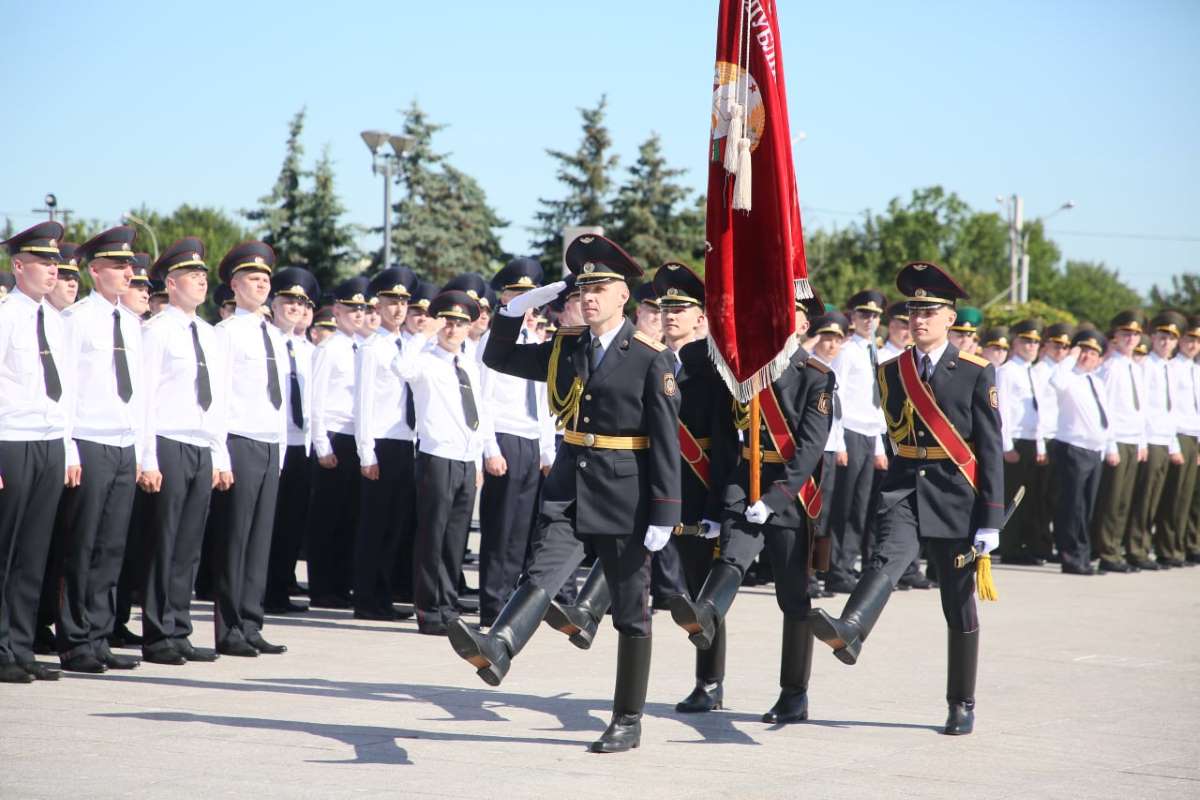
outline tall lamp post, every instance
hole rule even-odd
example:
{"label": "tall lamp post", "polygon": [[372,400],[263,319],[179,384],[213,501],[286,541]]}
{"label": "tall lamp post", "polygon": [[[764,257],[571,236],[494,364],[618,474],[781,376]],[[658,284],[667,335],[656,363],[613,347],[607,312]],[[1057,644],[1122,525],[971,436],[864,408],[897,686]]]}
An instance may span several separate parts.
{"label": "tall lamp post", "polygon": [[[1014,193],[1011,197],[997,196],[996,201],[1004,208],[1006,220],[1009,226],[1010,252],[1010,278],[1009,299],[1012,304],[1028,303],[1029,277],[1028,233],[1025,229],[1023,217],[1023,198]],[[1037,220],[1043,222],[1060,213],[1074,208],[1076,204],[1072,201],[1066,201],[1051,213]]]}
{"label": "tall lamp post", "polygon": [[148,222],[131,212],[125,212],[122,216],[122,220],[131,223],[135,224],[145,229],[151,239],[153,254],[153,261],[157,262],[159,255],[159,251],[156,234]]}
{"label": "tall lamp post", "polygon": [[[372,154],[372,170],[374,174],[382,174],[384,179],[383,231],[384,237],[383,258],[382,267],[387,268],[392,264],[391,217],[391,184],[401,158],[410,145],[410,140],[406,137],[394,135],[378,130],[361,131],[361,137]],[[385,142],[391,147],[392,154],[381,150]]]}

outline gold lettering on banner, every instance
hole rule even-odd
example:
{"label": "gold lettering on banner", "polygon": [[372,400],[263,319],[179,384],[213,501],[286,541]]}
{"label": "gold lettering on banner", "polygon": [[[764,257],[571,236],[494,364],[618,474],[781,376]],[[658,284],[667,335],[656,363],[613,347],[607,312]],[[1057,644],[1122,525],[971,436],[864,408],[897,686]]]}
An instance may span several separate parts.
{"label": "gold lettering on banner", "polygon": [[746,4],[751,28],[759,29],[755,34],[755,38],[761,49],[773,79],[776,77],[776,56],[775,45],[770,16],[760,0],[746,0]]}

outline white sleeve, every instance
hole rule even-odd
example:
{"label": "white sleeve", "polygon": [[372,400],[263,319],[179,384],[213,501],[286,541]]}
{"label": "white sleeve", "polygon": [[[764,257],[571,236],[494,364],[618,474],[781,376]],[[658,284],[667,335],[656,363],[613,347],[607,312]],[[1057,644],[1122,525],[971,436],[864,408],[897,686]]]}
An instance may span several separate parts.
{"label": "white sleeve", "polygon": [[332,360],[329,354],[328,339],[323,344],[317,347],[314,354],[310,383],[312,387],[311,395],[312,401],[310,419],[310,426],[312,437],[312,445],[319,459],[331,454],[332,450],[324,422],[325,389],[329,381],[332,368]]}
{"label": "white sleeve", "polygon": [[[65,346],[64,361],[71,362],[63,364],[65,377],[66,373],[75,374],[77,367],[76,361],[81,348],[81,344],[86,333],[86,325],[80,320],[81,313],[63,315],[62,320]],[[70,431],[76,418],[78,403],[78,388],[73,381],[63,380],[64,413],[68,423],[68,430],[65,436],[66,467],[81,465],[81,461],[77,444],[72,437]]]}
{"label": "white sleeve", "polygon": [[377,462],[372,432],[375,400],[375,382],[373,378],[378,362],[377,347],[382,346],[380,340],[374,340],[370,344],[359,348],[359,372],[355,385],[354,410],[354,426],[356,442],[361,466],[365,467],[374,466]]}
{"label": "white sleeve", "polygon": [[390,365],[393,372],[404,381],[414,383],[421,381],[423,376],[419,357],[430,341],[429,337],[421,335],[415,335],[410,337],[401,350],[392,359]]}
{"label": "white sleeve", "polygon": [[232,392],[232,344],[230,335],[226,329],[214,327],[215,352],[206,353],[210,375],[215,379],[211,381],[213,392],[212,406],[208,415],[211,419],[221,421],[214,425],[211,423],[208,431],[213,468],[218,471],[225,472],[231,471],[231,463],[227,445],[227,428],[228,410],[231,406]]}

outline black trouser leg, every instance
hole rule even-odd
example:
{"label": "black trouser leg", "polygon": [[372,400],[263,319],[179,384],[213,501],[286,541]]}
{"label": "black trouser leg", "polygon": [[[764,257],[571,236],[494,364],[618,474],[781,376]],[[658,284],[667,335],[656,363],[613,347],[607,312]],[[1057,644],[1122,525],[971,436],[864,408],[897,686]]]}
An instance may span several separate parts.
{"label": "black trouser leg", "polygon": [[1013,444],[1019,460],[1015,463],[1004,462],[1005,503],[1009,504],[1020,486],[1025,486],[1026,496],[1001,533],[998,555],[1005,561],[1017,559],[1032,550],[1026,545],[1033,540],[1033,526],[1038,502],[1036,482],[1036,443],[1031,440],[1016,439]]}
{"label": "black trouser leg", "polygon": [[938,588],[944,617],[950,631],[969,632],[978,629],[979,625],[975,595],[975,568],[973,564],[960,568],[955,567],[954,561],[957,556],[969,552],[972,546],[972,538],[961,539],[923,539],[929,556],[937,565],[938,573],[941,577]]}
{"label": "black trouser leg", "polygon": [[361,480],[361,512],[355,546],[355,608],[364,611],[378,611],[392,608],[392,573],[403,529],[407,521],[405,510],[411,501],[414,489],[413,476],[413,443],[400,440],[376,439],[375,450],[379,471],[378,480]]}
{"label": "black trouser leg", "polygon": [[655,608],[666,608],[668,598],[687,593],[686,586],[682,572],[681,560],[676,544],[677,537],[673,536],[662,549],[652,554],[651,563],[651,591]]}
{"label": "black trouser leg", "polygon": [[601,562],[611,595],[613,626],[623,635],[633,637],[648,637],[651,633],[649,598],[650,564],[649,553],[639,536],[593,536],[589,538]]}
{"label": "black trouser leg", "polygon": [[268,605],[285,606],[289,601],[289,592],[295,580],[297,560],[305,529],[309,503],[309,494],[312,472],[309,455],[303,445],[291,445],[286,448],[282,473],[280,474],[278,495],[270,549],[266,594],[266,601]]}
{"label": "black trouser leg", "polygon": [[875,469],[873,463],[876,439],[846,429],[845,434],[848,462],[847,466],[838,468],[833,499],[832,529],[834,539],[829,579],[841,582],[852,582],[854,578],[854,564],[861,554],[867,530],[867,515]]}
{"label": "black trouser leg", "polygon": [[[1102,473],[1101,457],[1097,452],[1083,449],[1056,440],[1052,444],[1055,453],[1056,473],[1059,489],[1054,531],[1063,566],[1085,568],[1090,565],[1091,547],[1089,536],[1089,522],[1093,522],[1093,510]],[[1121,561],[1122,555],[1119,548],[1109,550],[1101,549],[1101,557]]]}
{"label": "black trouser leg", "polygon": [[354,436],[346,434],[331,434],[330,439],[333,454],[337,456],[337,465],[332,468],[321,467],[314,457],[307,534],[307,550],[310,597],[316,600],[348,597],[351,587],[349,576],[352,550],[359,517],[359,491],[360,469]]}
{"label": "black trouser leg", "polygon": [[529,567],[526,573],[526,580],[532,582],[553,596],[564,583],[572,577],[584,558],[585,547],[574,535],[573,521],[567,517],[566,503],[547,501],[543,505],[532,549]]}
{"label": "black trouser leg", "polygon": [[131,618],[131,613],[135,592],[139,597],[145,581],[146,529],[151,506],[150,496],[139,488],[135,488],[133,497],[130,521],[122,563],[115,594],[115,626],[127,626]]}
{"label": "black trouser leg", "polygon": [[54,519],[62,489],[65,470],[65,454],[62,439],[32,442],[0,442],[0,474],[4,479],[4,489],[0,491],[0,664],[17,662],[26,663],[35,660],[32,646],[36,628],[38,605]]}
{"label": "black trouser leg", "polygon": [[[52,528],[51,541],[40,595],[37,620],[37,630],[42,631],[56,626],[62,601],[64,561],[67,557],[66,548],[69,527],[68,508],[72,496],[78,488],[63,488]],[[57,641],[50,643],[57,647]]]}
{"label": "black trouser leg", "polygon": [[500,433],[495,437],[508,466],[504,476],[485,475],[480,497],[480,620],[487,624],[495,618],[520,579],[537,513],[537,503],[540,480],[540,453],[538,440]]}
{"label": "black trouser leg", "polygon": [[415,570],[414,597],[419,626],[443,625],[458,616],[456,609],[458,580],[474,497],[475,479],[474,463],[447,459],[420,453],[418,457],[421,478],[418,493],[418,529],[414,551]]}

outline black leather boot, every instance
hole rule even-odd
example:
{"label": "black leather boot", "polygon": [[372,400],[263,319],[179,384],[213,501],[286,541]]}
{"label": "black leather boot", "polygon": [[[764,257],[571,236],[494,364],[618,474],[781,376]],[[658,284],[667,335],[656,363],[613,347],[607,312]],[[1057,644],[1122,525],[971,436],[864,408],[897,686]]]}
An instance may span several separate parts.
{"label": "black leather boot", "polygon": [[601,737],[589,747],[592,753],[606,753],[623,752],[640,746],[641,727],[640,722],[645,702],[651,661],[652,637],[638,637],[619,634],[616,685],[614,696],[612,721]]}
{"label": "black leather boot", "polygon": [[675,622],[686,630],[692,643],[700,649],[707,649],[712,646],[716,632],[731,605],[742,582],[742,576],[736,568],[724,562],[715,562],[694,602],[683,595],[672,597],[669,602],[671,613]]}
{"label": "black leather boot", "polygon": [[567,635],[575,646],[581,649],[590,648],[600,623],[611,604],[611,595],[601,564],[598,559],[593,565],[573,606],[552,601],[545,615],[545,622],[551,627]]}
{"label": "black leather boot", "polygon": [[855,665],[863,644],[877,621],[892,592],[891,579],[883,571],[870,571],[863,576],[849,598],[840,618],[833,618],[822,609],[814,609],[809,616],[813,635],[833,648],[835,656],[847,665]]}
{"label": "black leather boot", "polygon": [[967,735],[973,732],[976,678],[978,661],[979,630],[966,633],[948,630],[947,700],[949,712],[943,733],[947,735]]}
{"label": "black leather boot", "polygon": [[812,668],[813,644],[811,624],[807,618],[799,619],[785,615],[783,623],[780,676],[781,694],[772,708],[762,716],[762,721],[771,724],[786,724],[808,720],[808,707],[807,690]]}
{"label": "black leather boot", "polygon": [[723,681],[725,670],[726,642],[725,627],[722,621],[718,626],[711,646],[707,649],[696,651],[696,685],[690,694],[675,706],[676,711],[682,713],[701,713],[721,709],[723,705]]}
{"label": "black leather boot", "polygon": [[512,660],[531,637],[545,614],[550,602],[550,595],[529,581],[520,585],[505,605],[486,635],[468,626],[462,618],[456,618],[447,624],[447,634],[456,653],[476,667],[478,675],[489,685],[498,687],[509,670]]}

